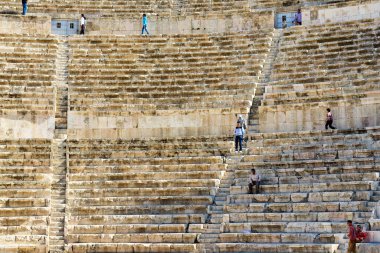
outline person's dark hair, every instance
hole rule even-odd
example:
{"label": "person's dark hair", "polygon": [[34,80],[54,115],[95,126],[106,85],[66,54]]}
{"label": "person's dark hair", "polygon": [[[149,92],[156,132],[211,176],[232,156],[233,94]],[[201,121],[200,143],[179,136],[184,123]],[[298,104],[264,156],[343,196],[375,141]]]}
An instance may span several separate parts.
{"label": "person's dark hair", "polygon": [[301,9],[298,9],[298,12],[301,12]]}
{"label": "person's dark hair", "polygon": [[331,111],[330,108],[327,108],[327,112],[330,112]]}
{"label": "person's dark hair", "polygon": [[146,17],[146,14],[144,12],[143,17]]}
{"label": "person's dark hair", "polygon": [[256,173],[255,169],[251,169],[252,174],[253,173]]}
{"label": "person's dark hair", "polygon": [[348,225],[349,224],[352,224],[352,220],[347,220]]}

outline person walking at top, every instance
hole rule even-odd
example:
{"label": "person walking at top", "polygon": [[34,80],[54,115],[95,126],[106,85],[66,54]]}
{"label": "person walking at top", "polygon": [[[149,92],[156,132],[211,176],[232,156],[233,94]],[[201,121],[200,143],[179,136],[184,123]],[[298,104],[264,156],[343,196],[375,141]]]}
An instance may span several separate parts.
{"label": "person walking at top", "polygon": [[85,18],[84,14],[81,14],[80,24],[81,26],[80,34],[83,35],[85,34],[86,22],[86,16]]}
{"label": "person walking at top", "polygon": [[348,248],[347,249],[347,253],[356,253],[356,231],[353,225],[351,220],[348,220],[347,223],[348,228],[347,231],[347,236],[349,240]]}
{"label": "person walking at top", "polygon": [[235,139],[235,152],[242,151],[242,144],[244,132],[244,130],[240,123],[237,123],[236,127],[234,131]]}
{"label": "person walking at top", "polygon": [[255,186],[255,194],[259,194],[260,192],[260,184],[261,178],[259,174],[256,174],[256,173],[255,169],[252,169],[251,172],[251,174],[249,178],[249,186],[248,184],[249,190],[249,194],[253,194],[253,186]]}
{"label": "person walking at top", "polygon": [[22,15],[26,15],[28,9],[27,0],[22,0],[22,6],[23,8]]}
{"label": "person walking at top", "polygon": [[145,30],[148,35],[149,35],[149,33],[147,29],[148,21],[146,14],[143,14],[142,21],[142,34],[143,36]]}
{"label": "person walking at top", "polygon": [[298,9],[297,13],[295,15],[295,19],[294,17],[293,23],[296,25],[302,25],[302,16],[301,9]]}
{"label": "person walking at top", "polygon": [[325,129],[327,130],[329,126],[332,129],[336,129],[333,125],[332,127],[333,120],[333,116],[331,112],[330,108],[327,108],[327,112],[326,119]]}

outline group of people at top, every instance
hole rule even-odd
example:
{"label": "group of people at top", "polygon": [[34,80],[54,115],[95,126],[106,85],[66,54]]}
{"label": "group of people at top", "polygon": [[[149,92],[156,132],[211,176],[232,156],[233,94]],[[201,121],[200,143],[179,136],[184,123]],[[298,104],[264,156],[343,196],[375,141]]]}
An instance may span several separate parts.
{"label": "group of people at top", "polygon": [[[80,34],[83,35],[85,34],[86,25],[87,19],[84,14],[81,14],[80,23]],[[147,29],[148,25],[148,19],[146,14],[143,14],[142,19],[142,30],[141,34],[143,35],[145,31],[149,36],[149,33]],[[27,14],[28,6],[28,0],[22,0],[22,15],[26,15]]]}

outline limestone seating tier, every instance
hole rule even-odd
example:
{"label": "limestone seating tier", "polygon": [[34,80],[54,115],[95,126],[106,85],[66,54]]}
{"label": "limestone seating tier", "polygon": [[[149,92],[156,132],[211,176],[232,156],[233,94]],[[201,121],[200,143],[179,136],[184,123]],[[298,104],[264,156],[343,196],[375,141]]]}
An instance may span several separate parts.
{"label": "limestone seating tier", "polygon": [[311,253],[309,252],[318,253],[329,253],[334,252],[338,248],[339,244],[335,244],[305,243],[295,244],[297,243],[239,243],[233,242],[235,243],[216,243],[215,246],[216,249],[213,249],[213,252],[233,252],[246,253],[255,252],[264,253],[268,252],[273,253],[290,253],[294,252],[301,253]]}
{"label": "limestone seating tier", "polygon": [[[254,83],[260,71],[263,57],[268,50],[271,32],[264,32],[260,39],[254,34],[199,35],[191,37],[187,35],[167,36],[153,36],[148,38],[134,37],[116,37],[106,36],[86,39],[76,37],[70,40],[72,47],[72,60],[70,66],[72,89],[70,93],[72,101],[70,105],[71,110],[83,110],[87,108],[114,108],[118,106],[122,108],[123,104],[136,105],[136,109],[173,109],[223,107],[229,107],[234,103],[246,107],[252,101],[252,95],[247,95],[246,91],[254,92]],[[222,101],[231,101],[229,105],[223,105]],[[101,72],[94,68],[99,67]],[[83,82],[85,75],[87,81]]]}
{"label": "limestone seating tier", "polygon": [[50,140],[38,139],[31,140],[4,140],[0,141],[0,239],[1,244],[0,252],[45,252],[47,243],[50,209],[50,185],[51,175],[50,160],[51,144]]}
{"label": "limestone seating tier", "polygon": [[77,252],[91,245],[92,249],[99,250],[103,249],[124,248],[139,251],[140,248],[152,252],[160,247],[174,252],[194,252],[196,244],[194,244],[199,233],[189,231],[190,224],[201,224],[206,222],[207,212],[207,207],[212,204],[218,186],[226,168],[222,156],[227,153],[232,145],[228,136],[222,137],[179,138],[139,140],[69,140],[69,166],[70,170],[67,201],[69,217],[68,226],[69,252]]}
{"label": "limestone seating tier", "polygon": [[[217,0],[208,1],[204,0],[190,1],[172,0],[154,1],[150,0],[140,1],[128,1],[128,2],[119,0],[115,1],[108,0],[102,1],[75,1],[71,0],[59,1],[44,0],[36,2],[29,2],[29,11],[33,13],[77,13],[100,14],[104,16],[119,16],[123,15],[136,17],[141,15],[143,13],[153,16],[174,16],[180,14],[197,15],[207,13],[227,13],[225,14],[247,12],[249,11],[249,5],[247,0],[240,0],[236,1],[230,0],[225,1]],[[12,10],[21,11],[21,5],[18,1],[12,0],[0,1],[0,8],[7,10]]]}
{"label": "limestone seating tier", "polygon": [[350,5],[365,2],[370,2],[370,0],[360,0],[362,1],[354,0],[324,0],[320,1],[312,0],[296,0],[298,1],[293,0],[287,1],[289,0],[254,0],[253,2],[252,0],[251,8],[256,9],[275,9],[279,10],[286,9],[290,9],[294,11],[298,8],[300,7],[314,5],[325,5],[330,8]]}
{"label": "limestone seating tier", "polygon": [[[109,15],[139,15],[143,13],[147,13],[153,15],[169,15],[171,6],[170,1],[166,0],[157,2],[149,0],[143,1],[128,1],[128,2],[119,0],[113,1],[108,0],[104,1],[87,1],[74,1],[70,0],[60,1],[42,0],[44,1],[32,2],[29,3],[29,12],[36,13],[63,13],[61,12],[70,13],[87,13],[92,14],[103,13]],[[12,0],[0,1],[0,9],[22,11],[22,7],[19,1]]]}
{"label": "limestone seating tier", "polygon": [[276,59],[271,76],[271,81],[267,87],[259,111],[260,131],[265,132],[310,130],[323,129],[325,116],[323,111],[328,107],[335,108],[335,118],[338,128],[359,128],[378,125],[380,121],[378,114],[378,100],[379,96],[377,74],[380,68],[377,62],[379,45],[377,37],[379,32],[378,25],[379,19],[367,19],[362,21],[339,23],[306,27],[297,27],[286,30],[280,44],[280,50]]}
{"label": "limestone seating tier", "polygon": [[54,110],[54,88],[51,86],[55,76],[55,61],[57,50],[57,39],[52,36],[40,37],[17,35],[1,34],[0,51],[0,65],[2,69],[0,76],[0,103],[2,106],[2,110],[9,110],[28,111],[32,110],[49,112]]}
{"label": "limestone seating tier", "polygon": [[[234,169],[234,179],[232,184],[223,209],[225,223],[221,226],[223,232],[215,236],[217,252],[293,252],[295,248],[299,252],[333,252],[340,243],[344,243],[344,235],[346,231],[346,220],[351,219],[358,223],[368,226],[376,199],[374,192],[378,190],[379,180],[379,128],[370,128],[366,129],[329,131],[311,131],[284,133],[251,134],[247,154],[241,158],[241,163],[229,165],[229,169]],[[253,167],[262,177],[261,194],[248,194],[248,175]]]}

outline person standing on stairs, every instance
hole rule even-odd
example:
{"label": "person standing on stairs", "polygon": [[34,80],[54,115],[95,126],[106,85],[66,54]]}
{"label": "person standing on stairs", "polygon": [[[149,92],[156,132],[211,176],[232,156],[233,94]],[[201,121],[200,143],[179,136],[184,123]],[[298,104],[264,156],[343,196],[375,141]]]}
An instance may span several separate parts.
{"label": "person standing on stairs", "polygon": [[241,125],[240,123],[237,123],[236,127],[234,131],[235,139],[235,152],[237,153],[239,150],[241,153],[242,149],[242,144],[244,133],[244,129]]}
{"label": "person standing on stairs", "polygon": [[260,192],[260,184],[261,178],[259,174],[256,174],[256,173],[255,169],[252,169],[251,172],[251,174],[249,178],[249,194],[253,194],[253,186],[255,186],[255,194],[259,194]]}
{"label": "person standing on stairs", "polygon": [[356,232],[355,228],[352,223],[352,220],[348,220],[347,223],[348,228],[347,232],[347,236],[349,240],[348,248],[347,249],[347,253],[356,253]]}
{"label": "person standing on stairs", "polygon": [[295,15],[295,19],[294,17],[293,23],[296,25],[302,25],[302,16],[301,9],[298,9],[297,13]]}
{"label": "person standing on stairs", "polygon": [[80,24],[81,26],[80,34],[83,35],[85,34],[86,20],[86,16],[85,18],[84,14],[81,14]]}
{"label": "person standing on stairs", "polygon": [[22,15],[26,15],[28,9],[27,0],[22,0],[22,6],[23,8]]}
{"label": "person standing on stairs", "polygon": [[145,30],[148,36],[149,34],[149,33],[147,29],[148,21],[146,14],[143,14],[142,21],[142,33],[141,33],[143,36],[144,32]]}
{"label": "person standing on stairs", "polygon": [[[237,123],[241,125],[244,131],[245,134],[246,130],[246,122],[242,115],[239,115],[238,118]],[[248,138],[245,138],[244,135],[244,133],[242,139],[246,144],[248,140]]]}
{"label": "person standing on stairs", "polygon": [[327,108],[327,112],[326,119],[325,129],[327,130],[329,126],[332,129],[336,129],[333,125],[332,127],[333,120],[333,116],[331,112],[330,108]]}

